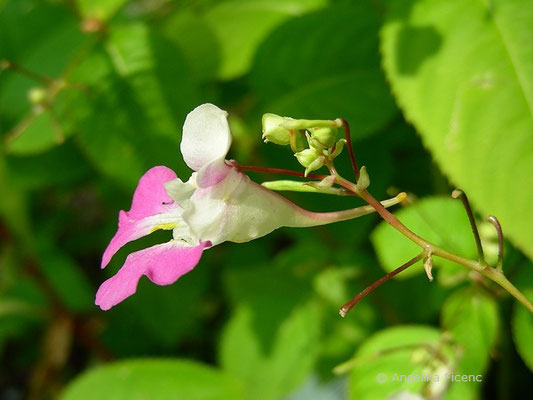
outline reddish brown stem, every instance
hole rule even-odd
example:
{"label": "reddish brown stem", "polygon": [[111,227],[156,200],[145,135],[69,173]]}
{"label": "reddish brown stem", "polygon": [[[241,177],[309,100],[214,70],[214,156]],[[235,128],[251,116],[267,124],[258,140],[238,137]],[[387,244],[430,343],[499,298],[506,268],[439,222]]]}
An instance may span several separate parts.
{"label": "reddish brown stem", "polygon": [[[265,167],[246,165],[237,165],[237,168],[241,171],[248,171],[266,173],[282,174],[301,177],[305,177],[303,172],[296,171],[284,169]],[[316,174],[307,174],[307,178],[317,179],[321,180],[329,176],[328,175]]]}
{"label": "reddish brown stem", "polygon": [[337,119],[342,123],[342,125],[345,135],[346,143],[350,159],[356,180],[359,180],[359,170],[355,157],[352,145],[351,139],[350,128],[348,123],[345,119],[341,118]]}
{"label": "reddish brown stem", "polygon": [[475,240],[479,261],[484,265],[486,265],[483,248],[473,213],[468,198],[464,192],[459,189],[455,189],[452,193],[452,197],[456,199],[460,199],[466,212],[471,228]]}
{"label": "reddish brown stem", "polygon": [[339,313],[341,317],[345,317],[346,314],[362,299],[382,284],[403,271],[414,264],[418,261],[423,258],[426,252],[421,252],[421,253],[404,264],[396,269],[387,274],[367,287],[339,309]]}

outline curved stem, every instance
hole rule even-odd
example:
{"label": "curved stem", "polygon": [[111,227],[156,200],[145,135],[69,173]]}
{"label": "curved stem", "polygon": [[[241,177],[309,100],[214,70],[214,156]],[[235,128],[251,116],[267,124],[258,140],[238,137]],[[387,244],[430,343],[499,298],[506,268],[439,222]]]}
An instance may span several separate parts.
{"label": "curved stem", "polygon": [[483,265],[487,265],[485,260],[483,248],[480,236],[470,204],[466,195],[463,191],[459,189],[455,189],[452,193],[452,197],[456,199],[460,199],[464,207],[467,214],[472,231],[475,241],[479,260]]}
{"label": "curved stem", "polygon": [[431,251],[432,255],[444,258],[464,266],[481,274],[499,285],[524,305],[529,311],[533,313],[533,305],[504,275],[502,271],[480,263],[479,261],[475,261],[468,259],[446,250],[420,237],[408,228],[374,198],[367,190],[359,191],[356,185],[342,177],[333,169],[336,180],[338,184],[355,193],[376,209],[377,213],[390,225],[419,246],[426,250]]}
{"label": "curved stem", "polygon": [[498,239],[498,253],[497,268],[501,270],[502,270],[503,262],[503,234],[501,226],[498,220],[495,216],[489,215],[487,219],[494,227],[497,233]]}

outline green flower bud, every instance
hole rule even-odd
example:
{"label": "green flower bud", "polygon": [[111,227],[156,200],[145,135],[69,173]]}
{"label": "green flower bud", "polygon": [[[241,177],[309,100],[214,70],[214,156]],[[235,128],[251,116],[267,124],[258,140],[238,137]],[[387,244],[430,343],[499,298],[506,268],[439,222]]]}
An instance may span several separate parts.
{"label": "green flower bud", "polygon": [[[342,196],[346,196],[347,194],[344,190],[336,188],[331,187],[328,183],[322,184],[319,182],[300,182],[288,180],[280,180],[276,181],[272,181],[264,182],[261,185],[271,190],[278,191],[293,191],[298,192],[317,193],[337,195]],[[320,182],[322,182],[327,179],[331,180],[329,177]]]}
{"label": "green flower bud", "polygon": [[304,176],[307,177],[308,174],[313,171],[319,169],[324,165],[325,161],[325,157],[324,156],[320,156],[308,166],[304,172]]}
{"label": "green flower bud", "polygon": [[302,151],[295,154],[299,162],[302,166],[306,167],[305,174],[303,175],[307,176],[311,172],[320,168],[324,165],[325,161],[325,157],[321,153],[314,149],[306,149]]}
{"label": "green flower bud", "polygon": [[322,145],[325,149],[333,147],[337,136],[337,128],[322,127],[320,128],[313,128],[309,129],[312,138]]}
{"label": "green flower bud", "polygon": [[263,114],[262,121],[262,131],[263,133],[262,137],[265,142],[271,142],[280,145],[290,145],[290,140],[291,134],[290,130],[280,125],[282,125],[289,118],[282,117],[271,113]]}
{"label": "green flower bud", "polygon": [[357,182],[356,186],[359,191],[364,191],[370,184],[370,180],[365,166],[362,166],[359,172],[359,178]]}
{"label": "green flower bud", "polygon": [[317,159],[323,156],[314,149],[306,149],[304,150],[299,152],[295,154],[296,157],[301,165],[307,168],[308,167]]}
{"label": "green flower bud", "polygon": [[335,150],[331,153],[330,157],[333,159],[337,157],[342,151],[345,144],[346,144],[346,140],[345,139],[341,139],[336,143],[335,148]]}
{"label": "green flower bud", "polygon": [[292,131],[294,132],[290,132],[290,145],[293,152],[296,153],[302,151],[307,148],[307,141],[304,135],[300,134],[300,132],[296,132]]}

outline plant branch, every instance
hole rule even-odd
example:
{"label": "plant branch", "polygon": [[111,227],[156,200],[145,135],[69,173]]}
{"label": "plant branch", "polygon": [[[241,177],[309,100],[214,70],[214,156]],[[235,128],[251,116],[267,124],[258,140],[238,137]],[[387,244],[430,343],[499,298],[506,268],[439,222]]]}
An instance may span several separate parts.
{"label": "plant branch", "polygon": [[55,81],[53,79],[47,76],[41,75],[31,71],[25,68],[20,65],[8,60],[0,60],[0,70],[11,70],[43,84],[49,86]]}
{"label": "plant branch", "polygon": [[339,310],[340,317],[345,317],[348,312],[362,299],[382,284],[409,267],[413,265],[420,260],[426,255],[426,251],[424,251],[419,254],[402,265],[384,276],[367,287],[342,306]]}
{"label": "plant branch", "polygon": [[519,301],[533,314],[533,304],[503,275],[502,271],[482,264],[478,261],[471,260],[458,255],[442,248],[420,237],[408,228],[374,198],[367,190],[361,191],[358,190],[356,184],[343,178],[335,171],[336,182],[340,185],[352,191],[361,197],[369,204],[374,207],[378,214],[390,225],[423,249],[431,252],[433,256],[438,256],[449,260],[464,266],[479,273],[498,284]]}

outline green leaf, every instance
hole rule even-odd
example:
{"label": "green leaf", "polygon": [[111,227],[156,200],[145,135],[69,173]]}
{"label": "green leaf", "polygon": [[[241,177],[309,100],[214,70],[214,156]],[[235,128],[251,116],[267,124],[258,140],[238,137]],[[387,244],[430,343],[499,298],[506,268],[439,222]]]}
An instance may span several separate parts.
{"label": "green leaf", "polygon": [[23,275],[22,271],[23,267],[8,251],[4,251],[0,256],[0,263],[2,263],[2,268],[0,271],[0,352],[2,352],[6,341],[12,338],[16,338],[19,340],[23,337],[29,335],[34,339],[36,331],[42,329],[42,325],[46,322],[46,318],[48,310],[48,302],[46,297],[33,280]]}
{"label": "green leaf", "polygon": [[[174,284],[166,286],[156,285],[147,278],[142,278],[139,283],[136,294],[127,299],[118,306],[105,313],[109,325],[102,336],[108,346],[116,353],[122,356],[130,356],[149,354],[167,354],[174,349],[184,337],[194,337],[198,334],[199,324],[205,311],[205,304],[202,300],[206,295],[206,290],[210,272],[207,253],[201,265],[182,277]],[[118,269],[123,265],[126,255],[158,243],[163,243],[169,239],[169,232],[159,232],[125,246],[115,255],[106,269],[109,276],[114,275]],[[100,281],[105,280],[104,276],[100,273]],[[130,334],[135,331],[135,335]]]}
{"label": "green leaf", "polygon": [[476,374],[484,373],[488,365],[490,352],[497,338],[500,323],[497,304],[493,299],[477,289],[468,288],[456,292],[446,300],[442,310],[442,327],[452,333],[453,339],[461,346],[462,355],[457,368],[457,373]]}
{"label": "green leaf", "polygon": [[315,303],[308,299],[310,288],[304,281],[297,279],[288,271],[283,271],[270,265],[256,266],[247,264],[245,269],[235,268],[227,270],[225,279],[231,298],[236,304],[236,310],[224,329],[219,349],[220,362],[224,369],[240,379],[245,383],[247,399],[276,399],[299,386],[310,373],[317,356],[320,315]]}
{"label": "green leaf", "polygon": [[5,159],[4,155],[0,152],[0,193],[2,193],[2,198],[0,202],[0,217],[4,222],[9,230],[13,232],[21,241],[25,246],[30,247],[33,239],[32,236],[30,219],[28,211],[28,205],[26,193],[17,188],[11,174]]}
{"label": "green leaf", "polygon": [[349,378],[349,399],[366,400],[385,399],[394,394],[404,391],[412,393],[421,393],[424,387],[424,382],[417,382],[399,381],[400,376],[421,375],[425,372],[428,376],[433,374],[425,368],[427,363],[416,360],[415,353],[422,353],[426,361],[438,361],[426,350],[433,349],[440,352],[440,331],[432,327],[420,326],[401,326],[383,330],[368,339],[359,349],[355,357],[345,365],[353,366]]}
{"label": "green leaf", "polygon": [[[517,350],[529,369],[533,371],[533,347],[531,343],[531,338],[533,338],[533,315],[524,307],[520,304],[516,303],[514,309],[512,322],[513,330],[513,335]],[[533,300],[533,288],[524,291],[524,295],[531,301]]]}
{"label": "green leaf", "polygon": [[220,46],[213,30],[207,21],[199,16],[190,9],[181,9],[173,14],[161,24],[157,23],[162,33],[166,38],[176,44],[186,58],[189,68],[191,76],[196,80],[201,81],[207,81],[216,77],[219,69],[221,54]]}
{"label": "green leaf", "polygon": [[110,19],[128,0],[76,0],[78,7],[80,13],[82,17],[87,19],[92,18],[96,19],[100,21],[104,21]]}
{"label": "green leaf", "polygon": [[155,165],[166,165],[175,169],[179,159],[179,139],[178,128],[186,115],[197,103],[195,90],[187,78],[185,62],[176,48],[141,24],[128,24],[115,26],[105,45],[106,52],[96,51],[82,63],[72,76],[75,81],[91,86],[89,92],[79,99],[75,124],[83,150],[100,170],[129,189],[133,188],[144,171]]}
{"label": "green leaf", "polygon": [[163,400],[168,399],[214,400],[242,399],[240,388],[234,380],[214,368],[187,360],[171,359],[138,359],[118,362],[110,365],[93,369],[79,377],[67,387],[60,398],[62,400],[87,400],[97,398],[103,400],[130,400],[153,399]]}
{"label": "green leaf", "polygon": [[296,16],[317,8],[325,4],[324,0],[228,0],[219,2],[209,9],[205,15],[205,19],[217,37],[221,48],[222,61],[219,72],[219,77],[223,79],[230,79],[235,78],[247,72],[257,47],[272,29],[292,16]]}
{"label": "green leaf", "polygon": [[[93,171],[85,160],[79,150],[74,144],[72,140],[68,140],[67,142],[60,146],[55,147],[49,151],[36,155],[12,156],[6,157],[6,162],[16,188],[33,189],[45,187],[59,186],[78,181],[89,176]],[[41,168],[44,164],[47,168]],[[38,175],[34,172],[38,170]]]}
{"label": "green leaf", "polygon": [[68,309],[74,312],[85,312],[93,309],[94,305],[94,296],[93,289],[84,273],[79,265],[59,248],[54,246],[45,235],[40,236],[39,250],[39,256],[42,261],[41,266],[41,270],[53,289],[58,295]]}
{"label": "green leaf", "polygon": [[444,173],[467,193],[474,205],[484,213],[497,215],[507,236],[532,258],[533,248],[531,238],[531,218],[527,217],[533,192],[533,185],[527,184],[533,172],[533,59],[530,55],[533,49],[530,33],[533,22],[533,3],[517,0],[480,1],[476,0],[423,0],[425,1],[392,2],[382,34],[382,49],[384,56],[384,66],[396,97],[408,120],[413,122]]}
{"label": "green leaf", "polygon": [[[69,116],[63,105],[69,99],[72,89],[51,89],[42,82],[35,80],[15,71],[8,70],[2,73],[0,84],[0,121],[5,120],[2,124],[2,133],[13,135],[14,139],[7,141],[6,150],[15,154],[33,154],[43,152],[62,143],[66,137],[73,132],[67,128],[65,121]],[[53,26],[43,31],[32,28],[34,35],[31,40],[15,35],[6,38],[6,47],[22,46],[26,51],[19,54],[13,50],[10,60],[41,77],[59,78],[81,47],[88,41],[80,32],[78,24],[74,18],[68,20],[60,13],[38,7],[41,12],[52,20],[58,20]],[[4,22],[13,30],[13,26],[26,26],[34,20],[22,12],[2,16],[5,20],[0,19],[0,23]],[[46,105],[33,106],[28,99],[29,94],[32,89],[45,90],[48,95]],[[57,92],[53,97],[49,94],[53,92]]]}
{"label": "green leaf", "polygon": [[353,138],[357,139],[378,129],[395,114],[395,107],[384,77],[379,65],[378,42],[379,16],[369,1],[362,1],[354,4],[338,5],[298,18],[289,20],[271,34],[258,50],[251,73],[251,81],[262,101],[261,110],[296,118],[325,119],[346,118],[351,125]]}
{"label": "green leaf", "polygon": [[[394,214],[406,225],[406,226],[418,235],[437,245],[466,257],[472,258],[476,256],[475,244],[467,217],[461,202],[452,198],[442,197],[431,197],[418,201]],[[383,221],[372,233],[371,238],[381,264],[388,273],[415,256],[421,251],[420,247],[410,241]],[[439,267],[439,274],[436,281],[442,278],[446,283],[466,276],[468,270],[442,258],[434,257],[434,266]],[[424,271],[421,261],[398,275],[398,278],[405,278]]]}
{"label": "green leaf", "polygon": [[13,140],[7,146],[9,153],[14,154],[31,154],[40,153],[49,149],[63,142],[63,131],[54,115],[48,111],[44,110],[36,113],[30,116],[17,127],[17,137]]}
{"label": "green leaf", "polygon": [[236,377],[240,378],[246,385],[246,399],[276,399],[296,388],[301,384],[310,372],[316,357],[316,347],[318,343],[318,317],[316,308],[311,302],[294,309],[278,328],[271,348],[263,350],[257,334],[254,330],[253,319],[262,317],[249,306],[240,306],[235,313],[224,330],[220,347],[220,357],[223,368]]}

